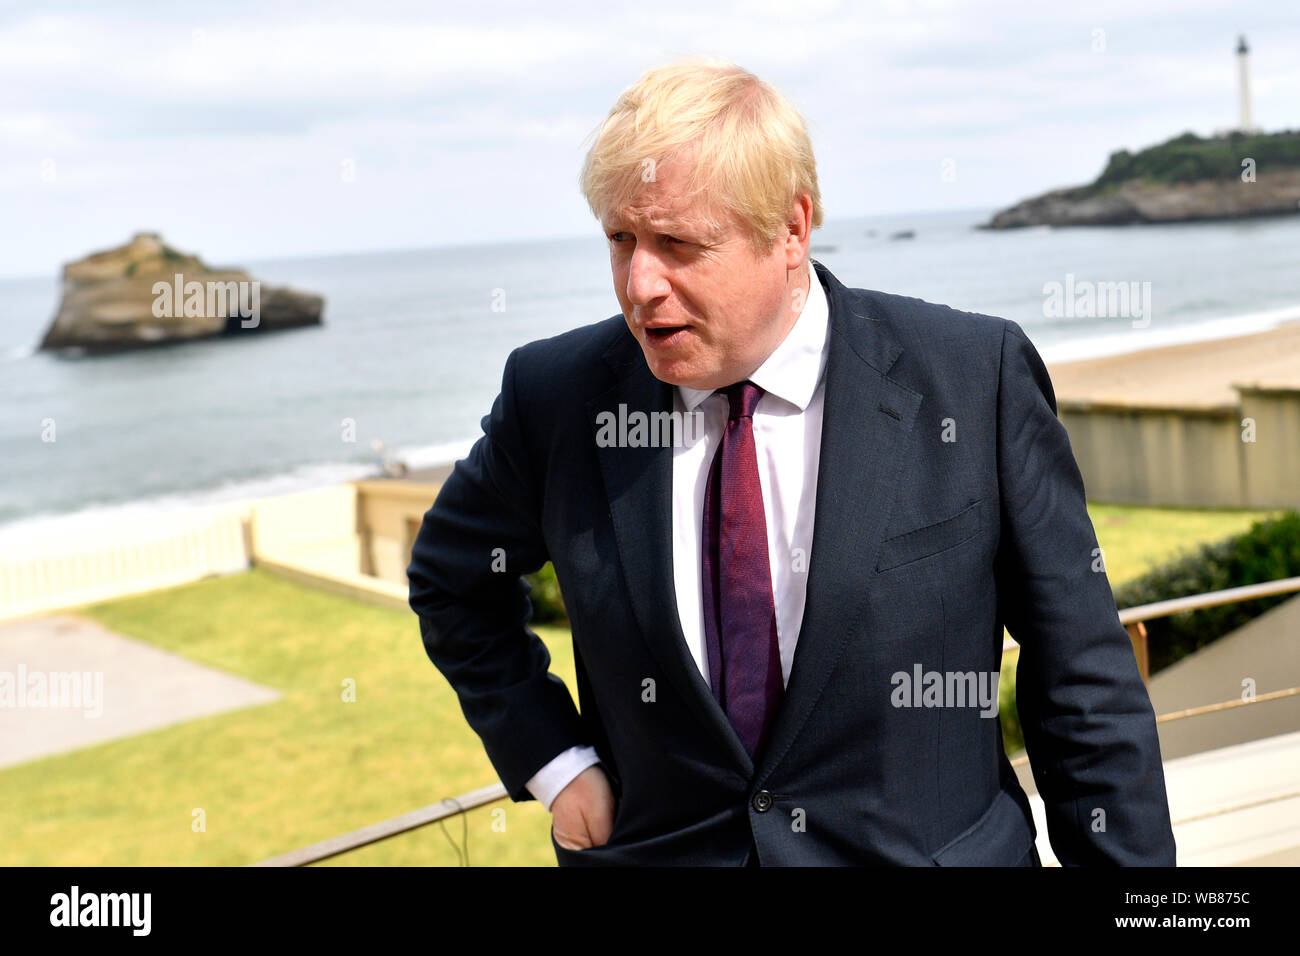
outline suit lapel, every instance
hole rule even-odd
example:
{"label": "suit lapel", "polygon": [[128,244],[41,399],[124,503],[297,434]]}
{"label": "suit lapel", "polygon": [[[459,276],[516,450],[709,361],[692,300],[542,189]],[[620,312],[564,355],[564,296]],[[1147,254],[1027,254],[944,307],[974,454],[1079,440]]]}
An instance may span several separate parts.
{"label": "suit lapel", "polygon": [[815,504],[814,532],[809,565],[805,609],[786,693],[758,770],[756,783],[761,783],[777,767],[801,730],[862,614],[865,602],[864,583],[869,581],[896,489],[898,473],[922,395],[887,375],[903,351],[884,322],[868,314],[862,298],[846,289],[822,264],[813,263],[827,291],[831,332],[824,390],[824,408]]}
{"label": "suit lapel", "polygon": [[[627,592],[643,636],[651,652],[678,693],[695,713],[699,722],[727,748],[747,778],[752,771],[752,761],[726,715],[717,702],[686,645],[676,601],[673,558],[672,479],[673,448],[669,447],[603,447],[596,441],[597,454],[605,486]],[[616,384],[587,403],[588,418],[595,440],[597,415],[602,412],[618,413],[621,405],[629,411],[664,412],[673,411],[673,386],[656,379],[648,369],[638,343],[629,333],[611,347],[604,357],[617,377]]]}

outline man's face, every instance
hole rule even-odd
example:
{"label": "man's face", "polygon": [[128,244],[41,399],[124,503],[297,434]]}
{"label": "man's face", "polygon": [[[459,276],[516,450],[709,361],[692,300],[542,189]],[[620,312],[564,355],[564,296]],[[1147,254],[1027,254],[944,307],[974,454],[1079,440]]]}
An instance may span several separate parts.
{"label": "man's face", "polygon": [[722,218],[722,234],[710,233],[696,206],[683,196],[684,168],[678,164],[659,163],[653,181],[645,183],[632,203],[607,215],[602,223],[608,241],[615,291],[629,328],[641,346],[651,373],[664,382],[700,389],[719,388],[748,377],[783,340],[800,312],[791,302],[804,300],[793,293],[800,279],[808,280],[800,270],[809,232],[802,230],[802,244],[785,230],[765,254],[757,257],[735,217]]}

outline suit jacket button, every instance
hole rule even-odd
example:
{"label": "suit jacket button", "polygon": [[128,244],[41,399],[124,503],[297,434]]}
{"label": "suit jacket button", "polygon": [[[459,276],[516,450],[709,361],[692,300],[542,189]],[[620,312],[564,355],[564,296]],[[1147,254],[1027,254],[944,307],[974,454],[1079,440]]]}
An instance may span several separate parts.
{"label": "suit jacket button", "polygon": [[761,813],[770,810],[773,802],[771,793],[766,790],[761,790],[754,794],[751,802],[754,810]]}

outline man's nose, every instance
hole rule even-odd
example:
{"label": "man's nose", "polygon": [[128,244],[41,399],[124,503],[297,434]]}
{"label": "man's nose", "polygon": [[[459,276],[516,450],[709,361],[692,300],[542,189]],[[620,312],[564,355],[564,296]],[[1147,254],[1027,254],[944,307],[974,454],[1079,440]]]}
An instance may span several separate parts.
{"label": "man's nose", "polygon": [[633,304],[645,305],[667,294],[668,284],[659,256],[639,245],[633,252],[629,266],[627,285],[627,296]]}

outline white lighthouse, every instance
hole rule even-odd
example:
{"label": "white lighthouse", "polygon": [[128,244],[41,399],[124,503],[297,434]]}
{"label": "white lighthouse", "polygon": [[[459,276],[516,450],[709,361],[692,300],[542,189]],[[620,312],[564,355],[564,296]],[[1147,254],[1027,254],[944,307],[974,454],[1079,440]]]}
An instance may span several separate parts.
{"label": "white lighthouse", "polygon": [[1253,122],[1251,106],[1249,83],[1249,50],[1244,35],[1240,35],[1237,50],[1239,97],[1239,121],[1238,128],[1241,132],[1250,133],[1258,131]]}

